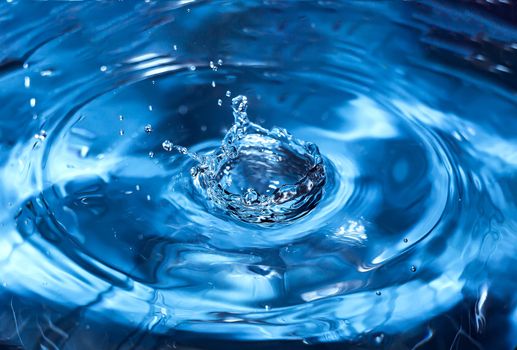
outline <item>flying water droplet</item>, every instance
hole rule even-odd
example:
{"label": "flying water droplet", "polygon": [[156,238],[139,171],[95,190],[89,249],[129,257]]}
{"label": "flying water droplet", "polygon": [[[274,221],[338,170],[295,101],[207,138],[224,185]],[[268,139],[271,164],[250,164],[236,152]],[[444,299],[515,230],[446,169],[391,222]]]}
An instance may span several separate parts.
{"label": "flying water droplet", "polygon": [[165,140],[162,144],[163,149],[168,152],[171,152],[173,149],[173,143],[169,140]]}
{"label": "flying water droplet", "polygon": [[147,124],[144,126],[144,130],[147,134],[151,134],[152,132],[152,128],[151,124]]}
{"label": "flying water droplet", "polygon": [[39,139],[37,140],[43,141],[45,140],[47,136],[47,132],[45,130],[41,130],[39,133],[34,135],[34,138]]}

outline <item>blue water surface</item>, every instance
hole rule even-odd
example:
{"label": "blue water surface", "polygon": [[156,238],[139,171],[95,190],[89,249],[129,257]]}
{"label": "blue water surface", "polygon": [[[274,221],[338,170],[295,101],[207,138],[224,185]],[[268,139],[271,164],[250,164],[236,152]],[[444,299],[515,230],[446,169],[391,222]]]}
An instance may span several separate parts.
{"label": "blue water surface", "polygon": [[[281,0],[66,2],[29,2],[10,0],[0,2],[0,347],[8,349],[431,349],[513,349],[517,343],[517,9],[511,2],[399,1],[301,1]],[[238,109],[245,95],[248,109]]]}

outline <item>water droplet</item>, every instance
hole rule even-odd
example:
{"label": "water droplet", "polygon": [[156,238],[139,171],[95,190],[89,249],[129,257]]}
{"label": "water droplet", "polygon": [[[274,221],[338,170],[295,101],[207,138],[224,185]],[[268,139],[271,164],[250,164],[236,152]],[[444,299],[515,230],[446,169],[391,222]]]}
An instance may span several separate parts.
{"label": "water droplet", "polygon": [[414,265],[413,264],[410,268],[411,272],[416,272],[417,270],[416,266]]}
{"label": "water droplet", "polygon": [[102,72],[106,72],[107,70],[107,66],[103,65],[100,67],[100,71]]}
{"label": "water droplet", "polygon": [[212,84],[212,88],[213,86],[215,89],[216,85],[215,81],[212,81],[211,86]]}
{"label": "water droplet", "polygon": [[26,76],[25,78],[24,76],[24,84],[25,88],[29,88],[31,84],[31,80],[30,77]]}
{"label": "water droplet", "polygon": [[152,130],[153,132],[151,124],[147,124],[144,126],[144,130],[147,134],[151,134]]}
{"label": "water droplet", "polygon": [[47,69],[48,70],[44,70],[40,72],[40,75],[43,77],[47,77],[53,75],[53,70]]}
{"label": "water droplet", "polygon": [[231,91],[229,90],[226,91],[226,96],[229,97],[231,96]]}
{"label": "water droplet", "polygon": [[80,150],[80,155],[82,158],[86,158],[88,154],[89,150],[89,147],[85,146],[82,146]]}
{"label": "water droplet", "polygon": [[383,293],[382,292],[378,290],[377,292],[376,290],[376,295],[379,296]]}
{"label": "water droplet", "polygon": [[24,63],[23,66],[24,69],[27,69],[29,67],[28,63]]}
{"label": "water droplet", "polygon": [[148,106],[149,111],[153,111],[153,106],[151,105]]}
{"label": "water droplet", "polygon": [[257,201],[258,199],[258,193],[253,189],[250,188],[246,190],[247,191],[243,194],[242,198],[245,204],[250,205]]}
{"label": "water droplet", "polygon": [[124,130],[122,129],[119,130],[119,135],[122,136],[125,134]]}
{"label": "water droplet", "polygon": [[196,70],[196,66],[192,65],[188,68],[192,71],[195,71]]}
{"label": "water droplet", "polygon": [[376,345],[381,345],[383,342],[384,338],[384,334],[381,333],[379,334],[378,335],[374,337],[374,341]]}
{"label": "water droplet", "polygon": [[219,67],[220,66],[223,64],[223,60],[221,59],[219,59],[217,63],[218,63]]}
{"label": "water droplet", "polygon": [[206,125],[202,125],[200,128],[202,132],[206,132],[207,130],[207,126]]}
{"label": "water droplet", "polygon": [[121,121],[125,120],[124,119],[123,115],[119,115],[119,120]]}
{"label": "water droplet", "polygon": [[182,154],[186,154],[188,153],[188,149],[186,147],[180,146],[175,146],[176,150],[180,153]]}
{"label": "water droplet", "polygon": [[154,152],[152,151],[151,150],[148,154],[148,155],[150,158],[154,158]]}
{"label": "water droplet", "polygon": [[39,133],[34,135],[34,139],[35,138],[42,141],[46,139],[47,135],[47,132],[45,130],[41,130]]}
{"label": "water droplet", "polygon": [[181,105],[178,109],[178,113],[183,114],[181,115],[185,115],[188,111],[188,107],[184,105]]}
{"label": "water droplet", "polygon": [[222,106],[222,100],[220,99],[218,99],[218,105],[221,106]]}
{"label": "water droplet", "polygon": [[176,51],[177,51],[177,45],[173,45],[173,50]]}
{"label": "water droplet", "polygon": [[246,111],[248,106],[247,97],[242,95],[240,95],[232,99],[232,107],[234,111],[234,112],[239,113],[246,113]]}
{"label": "water droplet", "polygon": [[35,98],[31,98],[30,101],[30,105],[33,109],[36,105],[36,100]]}
{"label": "water droplet", "polygon": [[170,152],[173,150],[173,143],[171,141],[167,140],[165,140],[162,144],[162,146],[165,151]]}
{"label": "water droplet", "polygon": [[408,238],[405,238],[403,239],[404,243],[408,243]]}

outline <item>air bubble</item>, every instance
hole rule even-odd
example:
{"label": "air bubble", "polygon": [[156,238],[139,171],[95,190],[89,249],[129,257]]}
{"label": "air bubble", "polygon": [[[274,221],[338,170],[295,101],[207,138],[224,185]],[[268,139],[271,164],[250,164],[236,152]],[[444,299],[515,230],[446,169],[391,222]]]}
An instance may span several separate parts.
{"label": "air bubble", "polygon": [[151,134],[153,130],[152,131],[152,126],[151,124],[147,124],[144,126],[144,130],[147,134]]}

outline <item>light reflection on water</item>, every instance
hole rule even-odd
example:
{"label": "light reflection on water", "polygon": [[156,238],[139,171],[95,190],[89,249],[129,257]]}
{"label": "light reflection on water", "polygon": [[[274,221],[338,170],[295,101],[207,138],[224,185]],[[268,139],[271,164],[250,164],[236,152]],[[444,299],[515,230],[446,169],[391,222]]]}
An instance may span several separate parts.
{"label": "light reflection on water", "polygon": [[[515,269],[517,133],[516,109],[517,30],[511,21],[493,19],[501,14],[489,6],[493,17],[486,16],[474,5],[435,2],[419,3],[367,2],[223,1],[95,3],[17,3],[0,3],[0,93],[3,98],[0,119],[0,190],[2,243],[0,247],[1,344],[31,348],[176,348],[224,349],[259,348],[439,349],[510,348],[516,345]],[[164,139],[198,154],[218,148],[232,123],[231,97],[247,95],[251,120],[269,130],[287,129],[296,139],[317,145],[324,160],[326,180],[302,215],[268,221],[266,225],[248,222],[242,208],[216,204],[191,177],[192,158],[163,149]],[[275,154],[288,160],[279,173],[252,152],[248,167],[234,166],[247,175],[227,188],[245,192],[250,182],[268,189],[298,176],[293,157]]]}

